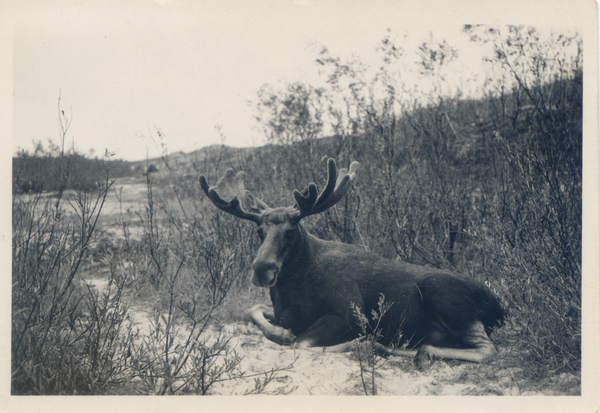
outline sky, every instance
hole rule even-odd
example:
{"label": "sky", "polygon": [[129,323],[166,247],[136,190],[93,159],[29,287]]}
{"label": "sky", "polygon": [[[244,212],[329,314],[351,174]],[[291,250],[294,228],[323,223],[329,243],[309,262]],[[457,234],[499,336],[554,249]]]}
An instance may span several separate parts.
{"label": "sky", "polygon": [[[267,140],[257,127],[249,101],[256,101],[256,93],[265,82],[277,87],[296,81],[312,84],[322,82],[315,60],[322,45],[343,59],[357,58],[368,64],[377,65],[376,45],[389,33],[408,54],[408,60],[422,41],[447,41],[460,52],[454,72],[462,83],[480,73],[482,53],[460,29],[479,2],[444,3],[435,1],[419,6],[414,3],[382,0],[345,2],[329,0],[229,1],[138,0],[122,1],[11,1],[12,49],[12,154],[20,149],[33,150],[33,141],[59,141],[58,104],[72,122],[66,137],[67,147],[74,145],[79,152],[101,157],[107,149],[120,159],[137,160],[159,156],[163,150],[188,152],[216,143],[239,147],[265,144]],[[497,23],[501,16],[484,14],[489,23]]]}

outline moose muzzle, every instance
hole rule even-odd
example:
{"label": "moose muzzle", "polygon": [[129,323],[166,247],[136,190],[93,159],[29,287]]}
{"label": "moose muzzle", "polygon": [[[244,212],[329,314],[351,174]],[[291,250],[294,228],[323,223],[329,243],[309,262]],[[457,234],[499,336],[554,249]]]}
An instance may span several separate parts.
{"label": "moose muzzle", "polygon": [[253,274],[251,280],[254,285],[260,287],[272,287],[276,283],[280,268],[280,265],[273,261],[255,261],[253,264]]}

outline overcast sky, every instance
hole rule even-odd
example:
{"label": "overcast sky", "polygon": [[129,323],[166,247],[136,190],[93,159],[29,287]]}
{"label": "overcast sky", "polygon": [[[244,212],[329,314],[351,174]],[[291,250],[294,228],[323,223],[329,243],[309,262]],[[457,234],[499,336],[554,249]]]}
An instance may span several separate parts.
{"label": "overcast sky", "polygon": [[[374,1],[341,2],[304,0],[286,1],[137,1],[22,1],[13,3],[13,103],[13,153],[19,148],[32,149],[32,141],[58,140],[57,103],[60,92],[62,108],[73,121],[66,140],[86,155],[93,148],[99,157],[108,149],[121,159],[134,160],[160,155],[156,129],[161,130],[168,151],[191,151],[221,141],[214,125],[220,124],[228,146],[246,146],[264,144],[266,139],[256,130],[249,101],[255,99],[257,90],[266,82],[275,86],[294,81],[313,83],[318,82],[318,68],[314,62],[322,44],[342,59],[357,57],[369,64],[376,64],[376,46],[389,30],[407,54],[414,53],[418,44],[430,40],[446,40],[459,51],[460,65],[456,72],[466,79],[471,71],[477,72],[482,55],[461,31],[462,24],[474,22],[467,18],[479,2],[460,2],[449,8],[444,3],[428,2],[428,6],[409,6],[410,2]],[[494,24],[506,9],[485,17],[487,22]]]}

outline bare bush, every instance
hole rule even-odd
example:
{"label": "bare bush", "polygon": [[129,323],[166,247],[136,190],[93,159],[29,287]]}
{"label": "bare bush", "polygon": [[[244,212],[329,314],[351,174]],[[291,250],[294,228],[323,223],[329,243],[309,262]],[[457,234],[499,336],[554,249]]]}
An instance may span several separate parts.
{"label": "bare bush", "polygon": [[100,297],[80,280],[79,275],[84,258],[90,245],[96,238],[97,223],[111,183],[106,173],[105,181],[99,184],[95,195],[78,192],[73,199],[64,199],[60,192],[56,198],[39,195],[13,198],[13,313],[12,336],[12,394],[56,394],[76,392],[81,393],[93,392],[118,377],[126,362],[119,350],[130,341],[129,335],[122,336],[123,319],[127,309],[123,294],[127,281],[113,279],[113,292]]}

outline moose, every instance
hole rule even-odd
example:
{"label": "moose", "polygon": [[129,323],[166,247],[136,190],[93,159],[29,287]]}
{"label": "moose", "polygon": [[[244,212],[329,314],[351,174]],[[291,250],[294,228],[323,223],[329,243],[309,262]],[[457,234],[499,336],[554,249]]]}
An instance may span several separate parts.
{"label": "moose", "polygon": [[486,285],[472,278],[454,274],[447,271],[382,258],[357,245],[322,240],[308,233],[301,223],[302,218],[325,211],[339,202],[353,185],[359,165],[356,161],[338,173],[335,161],[329,158],[327,184],[319,195],[315,183],[311,183],[301,192],[296,189],[293,193],[296,202],[295,206],[271,208],[244,187],[245,172],[228,169],[214,187],[210,187],[204,175],[199,178],[201,188],[216,207],[239,218],[255,222],[261,245],[252,266],[252,284],[270,288],[272,307],[261,303],[249,310],[250,317],[269,340],[296,348],[328,347],[336,351],[349,350],[348,344],[360,338],[361,332],[354,309],[359,308],[366,316],[377,310],[381,295],[391,306],[380,320],[379,346],[389,354],[413,357],[418,368],[426,369],[438,358],[480,362],[494,356],[497,351],[488,335],[494,328],[502,325],[505,313],[497,297]]}

